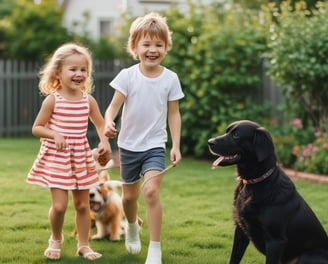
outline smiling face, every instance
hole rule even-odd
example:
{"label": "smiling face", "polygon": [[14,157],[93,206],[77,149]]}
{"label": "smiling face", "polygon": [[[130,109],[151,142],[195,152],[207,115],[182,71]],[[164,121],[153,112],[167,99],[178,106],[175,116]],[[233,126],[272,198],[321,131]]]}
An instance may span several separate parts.
{"label": "smiling face", "polygon": [[75,54],[67,56],[63,61],[59,72],[58,77],[61,85],[61,89],[69,93],[75,93],[80,91],[84,89],[85,82],[88,76],[88,63],[84,55],[80,54]]}
{"label": "smiling face", "polygon": [[143,36],[142,36],[137,43],[135,47],[133,47],[133,51],[137,56],[137,57],[140,61],[141,65],[145,68],[150,68],[154,69],[158,67],[164,58],[166,54],[167,49],[166,48],[165,41],[161,39],[157,36],[152,36],[152,37],[148,34]]}

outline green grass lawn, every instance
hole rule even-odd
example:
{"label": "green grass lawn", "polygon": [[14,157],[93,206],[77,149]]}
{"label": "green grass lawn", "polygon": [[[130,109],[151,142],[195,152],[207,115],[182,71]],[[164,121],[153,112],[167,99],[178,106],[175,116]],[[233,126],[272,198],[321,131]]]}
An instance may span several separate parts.
{"label": "green grass lawn", "polygon": [[[185,157],[179,166],[168,171],[162,184],[161,194],[164,212],[162,236],[163,264],[219,264],[228,263],[232,242],[233,231],[232,212],[232,199],[235,183],[235,171],[233,167],[211,170],[211,161],[199,161]],[[43,256],[50,233],[48,218],[47,214],[50,206],[50,197],[48,189],[30,185],[25,182],[26,176],[37,154],[40,145],[38,139],[0,139],[0,174],[1,178],[0,191],[0,263],[28,264],[33,263],[89,263],[91,262],[76,256],[76,238],[72,237],[71,233],[74,227],[74,212],[71,201],[66,215],[64,229],[65,241],[63,245],[61,260],[57,261],[46,260]],[[120,264],[127,263],[143,264],[146,258],[148,242],[148,228],[146,222],[142,229],[141,236],[143,249],[139,255],[130,255],[125,251],[124,240],[114,243],[107,241],[90,241],[93,250],[103,253],[103,258],[92,262]],[[297,181],[298,190],[309,203],[328,231],[328,218],[327,205],[328,197],[327,186]],[[264,258],[250,245],[247,250],[242,263],[264,263]],[[140,217],[145,219],[144,199],[140,198]],[[118,169],[111,172],[112,179],[119,179]]]}

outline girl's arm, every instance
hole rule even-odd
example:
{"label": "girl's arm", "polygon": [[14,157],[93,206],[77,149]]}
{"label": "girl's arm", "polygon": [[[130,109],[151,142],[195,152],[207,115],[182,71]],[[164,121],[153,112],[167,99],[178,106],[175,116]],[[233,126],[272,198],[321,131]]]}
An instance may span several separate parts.
{"label": "girl's arm", "polygon": [[48,121],[50,120],[52,113],[54,109],[55,101],[55,99],[53,95],[48,95],[44,100],[42,104],[38,114],[34,122],[32,129],[32,134],[37,137],[44,138],[52,139],[54,140],[56,145],[57,151],[61,151],[65,150],[68,146],[63,136],[60,134],[52,130],[47,127]]}
{"label": "girl's arm", "polygon": [[101,155],[108,152],[110,153],[111,152],[111,148],[107,138],[104,133],[104,128],[105,124],[104,119],[100,111],[98,104],[92,95],[87,95],[89,96],[89,100],[90,110],[89,117],[96,129],[100,142],[98,145],[98,154]]}
{"label": "girl's arm", "polygon": [[177,100],[175,101],[169,101],[168,104],[168,122],[170,130],[172,141],[172,148],[170,152],[170,159],[173,164],[176,165],[181,161],[180,143],[181,129],[181,118],[179,108],[179,101]]}
{"label": "girl's arm", "polygon": [[115,137],[117,133],[117,129],[116,129],[114,120],[116,117],[125,99],[125,96],[120,92],[116,90],[115,91],[112,100],[105,113],[105,135],[110,138],[114,138]]}

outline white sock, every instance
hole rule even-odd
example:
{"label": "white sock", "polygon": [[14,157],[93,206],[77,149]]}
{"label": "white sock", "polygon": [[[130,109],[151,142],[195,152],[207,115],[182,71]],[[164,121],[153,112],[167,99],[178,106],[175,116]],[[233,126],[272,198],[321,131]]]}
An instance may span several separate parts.
{"label": "white sock", "polygon": [[146,262],[145,264],[161,264],[162,262],[162,257],[161,246],[160,242],[156,241],[150,241],[148,249],[148,252]]}
{"label": "white sock", "polygon": [[141,244],[139,236],[139,232],[140,228],[138,224],[138,222],[132,224],[128,223],[127,222],[126,229],[125,245],[127,251],[132,254],[136,254],[140,253],[141,249]]}

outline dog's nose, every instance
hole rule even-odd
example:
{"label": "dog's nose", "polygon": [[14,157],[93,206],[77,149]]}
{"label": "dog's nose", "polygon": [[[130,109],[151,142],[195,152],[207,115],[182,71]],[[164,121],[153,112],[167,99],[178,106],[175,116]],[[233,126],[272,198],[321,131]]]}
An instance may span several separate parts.
{"label": "dog's nose", "polygon": [[90,193],[89,196],[90,198],[94,198],[95,194],[94,193]]}
{"label": "dog's nose", "polygon": [[215,142],[215,138],[212,138],[208,140],[208,144],[211,145],[213,145]]}

